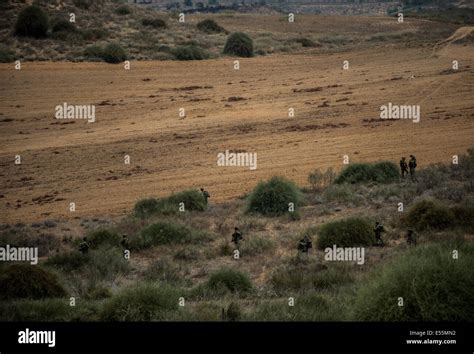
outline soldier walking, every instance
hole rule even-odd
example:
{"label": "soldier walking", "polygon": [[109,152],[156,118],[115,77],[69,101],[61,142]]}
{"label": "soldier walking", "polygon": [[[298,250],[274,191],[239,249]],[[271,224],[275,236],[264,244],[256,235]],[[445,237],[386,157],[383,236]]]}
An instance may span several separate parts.
{"label": "soldier walking", "polygon": [[382,233],[385,232],[383,225],[382,225],[378,222],[375,223],[374,232],[376,241],[375,245],[378,246],[383,247],[384,245],[384,243],[381,237]]}
{"label": "soldier walking", "polygon": [[406,175],[408,175],[408,165],[405,157],[402,157],[400,161],[400,166],[402,178],[405,178]]}
{"label": "soldier walking", "polygon": [[243,238],[241,233],[238,227],[235,227],[234,229],[234,233],[232,235],[232,241],[236,246],[237,247],[239,246],[240,242]]}
{"label": "soldier walking", "polygon": [[210,198],[210,194],[205,190],[202,188],[200,189],[202,194],[205,201],[206,207],[208,204],[208,198]]}
{"label": "soldier walking", "polygon": [[123,234],[121,242],[120,242],[123,249],[124,250],[128,250],[129,248],[129,243],[127,234]]}
{"label": "soldier walking", "polygon": [[297,247],[298,251],[298,258],[301,259],[307,259],[309,249],[312,248],[312,243],[310,239],[306,234],[299,242]]}
{"label": "soldier walking", "polygon": [[406,240],[408,245],[411,245],[416,246],[417,241],[416,238],[416,234],[413,230],[409,229],[410,230],[407,230]]}
{"label": "soldier walking", "polygon": [[408,163],[410,175],[412,181],[416,181],[415,172],[415,168],[416,170],[417,164],[416,159],[414,155],[410,155],[409,165]]}
{"label": "soldier walking", "polygon": [[88,252],[90,247],[87,241],[87,239],[88,238],[84,237],[82,242],[80,243],[79,247],[79,251],[84,255],[86,255]]}

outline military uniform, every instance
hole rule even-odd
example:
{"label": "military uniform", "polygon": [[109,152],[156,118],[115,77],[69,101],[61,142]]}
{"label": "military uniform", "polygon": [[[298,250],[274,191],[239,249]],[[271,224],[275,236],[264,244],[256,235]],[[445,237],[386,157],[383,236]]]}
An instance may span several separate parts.
{"label": "military uniform", "polygon": [[239,229],[237,228],[235,228],[235,230],[233,234],[232,235],[232,242],[237,246],[239,246],[240,241],[243,239],[242,235]]}
{"label": "military uniform", "polygon": [[210,194],[205,190],[202,188],[201,187],[201,192],[204,198],[206,206],[208,203],[208,198],[210,198]]}
{"label": "military uniform", "polygon": [[376,241],[376,245],[380,246],[384,246],[384,243],[381,237],[381,234],[385,231],[383,225],[382,225],[378,222],[377,221],[374,228],[374,232]]}
{"label": "military uniform", "polygon": [[85,239],[84,237],[83,242],[80,243],[79,247],[79,251],[84,255],[88,253],[90,247],[88,243],[86,237]]}
{"label": "military uniform", "polygon": [[415,174],[415,170],[417,166],[417,164],[415,156],[411,155],[410,156],[410,160],[408,165],[409,167],[410,175],[412,180],[416,180]]}
{"label": "military uniform", "polygon": [[407,244],[416,246],[416,233],[412,230],[411,229],[407,231],[406,239],[407,243]]}
{"label": "military uniform", "polygon": [[405,177],[408,173],[408,165],[406,161],[405,157],[402,157],[401,161],[400,159],[400,166],[402,178],[406,178]]}
{"label": "military uniform", "polygon": [[127,235],[123,235],[121,242],[120,242],[123,249],[125,250],[129,249],[129,244]]}
{"label": "military uniform", "polygon": [[312,243],[308,236],[305,236],[304,238],[300,240],[297,247],[298,251],[298,256],[299,258],[304,256],[306,258],[308,254],[309,249],[312,248]]}

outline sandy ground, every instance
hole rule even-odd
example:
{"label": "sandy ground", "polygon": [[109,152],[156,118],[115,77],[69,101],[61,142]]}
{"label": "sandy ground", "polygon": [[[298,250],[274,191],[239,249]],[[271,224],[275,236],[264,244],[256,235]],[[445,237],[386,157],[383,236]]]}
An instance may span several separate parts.
{"label": "sandy ground", "polygon": [[[452,155],[464,153],[474,142],[474,66],[473,47],[460,45],[440,46],[434,54],[431,48],[405,48],[387,45],[383,48],[366,49],[344,53],[315,55],[279,55],[240,60],[240,70],[233,70],[233,58],[188,62],[167,61],[133,62],[128,72],[119,64],[49,62],[24,63],[21,71],[14,70],[11,64],[0,64],[0,184],[0,213],[2,222],[31,221],[52,218],[68,218],[105,215],[114,216],[128,212],[139,198],[151,196],[163,196],[183,189],[204,187],[210,192],[212,202],[226,201],[247,193],[259,180],[282,174],[305,186],[308,173],[315,168],[342,167],[343,155],[348,155],[351,162],[387,159],[397,162],[401,156],[416,155],[420,167],[435,162],[450,162]],[[421,123],[406,120],[385,121],[379,120],[380,106],[387,103],[421,105]],[[64,102],[73,105],[96,105],[96,122],[54,119],[55,106]],[[217,154],[226,150],[257,152],[257,169],[253,171],[246,167],[217,167]],[[446,74],[454,59],[461,63],[458,72]],[[179,108],[185,108],[186,117],[180,120],[178,113]],[[350,70],[342,70],[343,60],[349,60]],[[69,212],[69,202],[76,203],[76,212]],[[21,165],[14,165],[15,154],[21,156]],[[295,108],[295,117],[288,117],[288,108]],[[130,166],[124,163],[125,154],[131,157]],[[243,98],[234,102],[231,97]]]}

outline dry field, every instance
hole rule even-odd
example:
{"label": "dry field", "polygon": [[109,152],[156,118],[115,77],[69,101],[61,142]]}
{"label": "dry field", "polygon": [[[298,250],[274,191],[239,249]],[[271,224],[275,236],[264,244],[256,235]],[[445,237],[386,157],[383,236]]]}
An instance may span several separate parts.
{"label": "dry field", "polygon": [[[416,155],[420,166],[436,162],[448,162],[453,154],[463,153],[472,146],[474,134],[474,104],[473,100],[474,62],[472,45],[453,44],[448,41],[435,47],[431,45],[409,46],[385,43],[338,52],[326,51],[273,55],[240,60],[240,70],[233,70],[234,57],[189,62],[167,61],[132,62],[130,71],[124,70],[123,66],[101,63],[25,62],[20,71],[13,70],[13,64],[0,64],[0,182],[2,186],[0,202],[2,222],[31,221],[53,218],[121,215],[131,210],[136,200],[148,196],[162,196],[185,189],[204,187],[211,193],[213,203],[231,200],[246,193],[260,180],[276,175],[283,175],[305,186],[308,173],[315,168],[342,168],[342,156],[347,154],[352,162],[388,159],[397,162],[400,156]],[[380,106],[389,103],[421,105],[421,123],[406,120],[384,121],[379,119]],[[258,167],[254,172],[244,167],[217,167],[217,154],[226,150],[257,152]],[[54,118],[55,106],[65,102],[72,105],[96,105],[96,123],[88,123],[84,120],[58,120]],[[460,70],[450,73],[452,60],[459,60]],[[69,202],[76,202],[76,213],[69,213]],[[22,165],[14,165],[14,155],[21,155]],[[179,108],[185,108],[186,117],[180,120],[178,113]],[[381,18],[369,20],[373,26],[388,19]],[[342,70],[343,60],[349,60],[350,70]],[[288,108],[295,108],[295,117],[288,117]],[[124,163],[125,154],[131,157],[130,166]]]}

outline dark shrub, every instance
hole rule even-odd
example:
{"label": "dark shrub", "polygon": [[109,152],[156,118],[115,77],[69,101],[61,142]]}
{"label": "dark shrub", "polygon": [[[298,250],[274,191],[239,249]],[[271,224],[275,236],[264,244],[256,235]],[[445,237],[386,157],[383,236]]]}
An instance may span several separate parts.
{"label": "dark shrub", "polygon": [[316,43],[309,39],[304,37],[303,38],[299,38],[295,39],[295,42],[300,43],[301,43],[302,47],[315,47],[316,45]]}
{"label": "dark shrub", "polygon": [[142,20],[142,25],[145,26],[156,28],[167,28],[167,25],[165,21],[161,19],[157,18],[146,18]]}
{"label": "dark shrub", "polygon": [[366,182],[389,183],[399,180],[399,171],[397,165],[389,161],[380,161],[382,162],[370,163],[358,163],[352,164],[343,169],[335,181],[335,183],[357,183]]}
{"label": "dark shrub", "polygon": [[131,240],[131,248],[136,249],[142,249],[158,245],[169,244],[173,244],[196,243],[202,241],[209,240],[208,235],[200,231],[190,229],[183,225],[170,222],[158,222],[147,227],[141,231],[140,235]]}
{"label": "dark shrub", "polygon": [[[409,250],[389,263],[373,270],[366,280],[360,284],[354,308],[356,320],[371,321],[461,321],[474,321],[474,298],[472,294],[474,287],[474,279],[472,271],[474,267],[474,247],[466,243],[452,243],[430,244],[418,246]],[[458,259],[453,259],[453,249],[460,253]],[[403,298],[403,306],[398,306],[399,298]]]}
{"label": "dark shrub", "polygon": [[22,10],[19,14],[17,21],[15,25],[15,35],[22,36],[38,38],[42,38],[46,37],[49,25],[48,17],[46,13],[40,8],[36,6],[28,6]]}
{"label": "dark shrub", "polygon": [[127,15],[131,13],[131,12],[130,8],[126,5],[121,5],[123,6],[118,7],[115,11],[116,14],[121,15]]}
{"label": "dark shrub", "polygon": [[328,247],[333,247],[333,245],[340,247],[371,246],[375,241],[372,225],[368,220],[356,217],[349,218],[327,223],[321,226],[317,243],[318,249],[324,249]]}
{"label": "dark shrub", "polygon": [[170,286],[161,284],[144,283],[124,290],[107,301],[103,307],[100,314],[101,319],[107,321],[139,321],[166,320],[170,313],[178,310],[178,300],[181,295],[176,289]]}
{"label": "dark shrub", "polygon": [[427,229],[442,230],[452,226],[455,224],[455,218],[453,212],[446,207],[436,202],[429,200],[422,200],[415,203],[409,210],[405,219],[407,224],[419,231],[422,231]]}
{"label": "dark shrub", "polygon": [[248,211],[261,213],[262,215],[273,216],[281,215],[288,212],[289,207],[289,203],[294,203],[295,208],[300,205],[301,195],[296,185],[292,182],[283,177],[275,176],[266,182],[260,182],[252,191],[249,197]]}
{"label": "dark shrub", "polygon": [[208,33],[217,33],[226,32],[226,30],[215,22],[215,21],[211,19],[208,19],[201,21],[197,24],[197,28],[201,31]]}
{"label": "dark shrub", "polygon": [[471,204],[464,204],[462,205],[458,205],[451,208],[452,211],[454,215],[455,221],[457,226],[460,226],[466,228],[472,232],[474,228],[474,206]]}
{"label": "dark shrub", "polygon": [[121,46],[115,43],[111,43],[107,45],[106,45],[104,49],[102,54],[102,58],[105,62],[114,64],[124,62],[127,58],[127,56],[125,52]]}
{"label": "dark shrub", "polygon": [[172,53],[178,61],[179,60],[201,60],[208,59],[210,56],[208,52],[201,48],[195,45],[186,45],[184,46],[180,46],[176,48],[172,51]]}
{"label": "dark shrub", "polygon": [[58,20],[53,24],[52,28],[52,32],[55,33],[60,32],[64,32],[73,33],[77,31],[77,30],[74,24],[66,20]]}
{"label": "dark shrub", "polygon": [[236,321],[240,320],[242,316],[240,307],[238,303],[234,302],[232,302],[228,307],[225,314],[226,314],[226,319],[229,321]]}
{"label": "dark shrub", "polygon": [[142,199],[137,202],[134,207],[134,214],[139,217],[141,218],[145,218],[153,215],[159,213],[161,209],[161,205],[162,205],[158,199],[154,198],[145,198],[147,199]]}
{"label": "dark shrub", "polygon": [[121,240],[121,236],[114,232],[104,229],[94,231],[87,236],[88,243],[92,249],[95,249],[102,245],[114,246],[119,247]]}
{"label": "dark shrub", "polygon": [[233,55],[243,57],[253,57],[253,42],[251,38],[247,34],[240,32],[235,33],[231,34],[228,38],[224,48],[224,54]]}
{"label": "dark shrub", "polygon": [[247,274],[237,270],[230,268],[221,268],[221,269],[213,273],[210,277],[207,283],[207,287],[210,289],[219,289],[223,287],[227,289],[232,292],[246,292],[252,289],[252,284]]}
{"label": "dark shrub", "polygon": [[102,60],[103,54],[104,53],[102,48],[100,46],[96,45],[92,45],[90,46],[85,48],[84,52],[84,56],[89,59],[94,60]]}
{"label": "dark shrub", "polygon": [[0,298],[6,299],[30,298],[35,299],[55,297],[60,297],[66,294],[62,286],[59,284],[55,275],[35,265],[14,264],[2,269],[2,273],[0,275]]}

